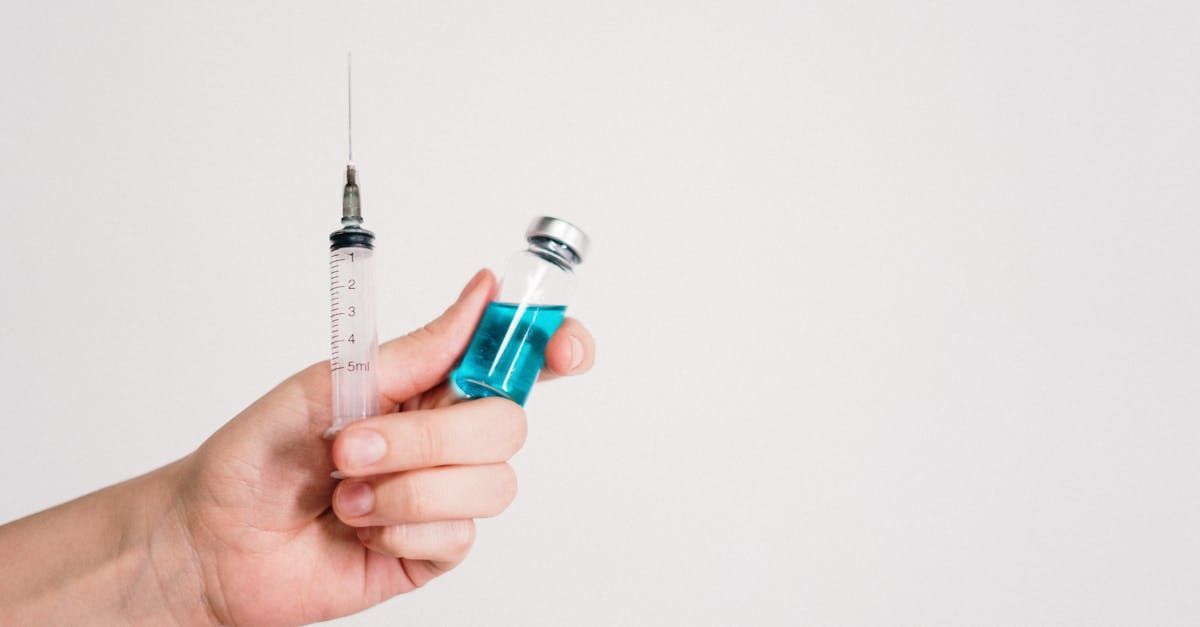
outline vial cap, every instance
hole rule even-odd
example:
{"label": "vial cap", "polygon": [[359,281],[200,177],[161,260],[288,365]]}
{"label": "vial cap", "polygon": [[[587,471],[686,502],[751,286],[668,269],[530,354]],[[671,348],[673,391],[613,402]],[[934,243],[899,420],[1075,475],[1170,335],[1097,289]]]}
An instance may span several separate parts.
{"label": "vial cap", "polygon": [[532,241],[536,239],[548,239],[556,242],[568,248],[574,253],[581,264],[589,248],[589,238],[582,230],[567,221],[548,216],[539,216],[532,221],[526,233],[527,240]]}

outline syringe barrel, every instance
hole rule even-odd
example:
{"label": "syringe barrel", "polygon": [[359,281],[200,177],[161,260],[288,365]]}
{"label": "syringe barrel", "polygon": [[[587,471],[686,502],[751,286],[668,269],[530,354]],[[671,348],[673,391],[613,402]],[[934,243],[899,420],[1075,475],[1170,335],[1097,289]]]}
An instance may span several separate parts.
{"label": "syringe barrel", "polygon": [[330,255],[332,416],[331,433],[335,433],[352,421],[380,414],[380,396],[378,366],[378,345],[373,287],[373,251],[369,246],[349,246],[332,249]]}

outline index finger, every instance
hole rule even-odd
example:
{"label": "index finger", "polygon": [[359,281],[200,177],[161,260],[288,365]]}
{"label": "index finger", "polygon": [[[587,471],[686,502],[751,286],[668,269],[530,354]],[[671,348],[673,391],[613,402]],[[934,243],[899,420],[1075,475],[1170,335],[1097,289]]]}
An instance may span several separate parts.
{"label": "index finger", "polygon": [[332,443],[332,458],[341,477],[361,476],[456,464],[484,464],[506,461],[520,449],[526,438],[525,414],[521,407],[510,401],[498,398],[486,398],[455,404],[442,408],[410,411],[365,419],[348,425]]}

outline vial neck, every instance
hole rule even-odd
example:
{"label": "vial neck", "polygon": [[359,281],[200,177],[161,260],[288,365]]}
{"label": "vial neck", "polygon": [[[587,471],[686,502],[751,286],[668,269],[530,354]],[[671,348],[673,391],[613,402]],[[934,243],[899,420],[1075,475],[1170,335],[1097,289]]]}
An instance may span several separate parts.
{"label": "vial neck", "polygon": [[580,261],[577,255],[568,247],[556,241],[542,238],[536,238],[529,241],[528,251],[566,271],[572,272],[574,267]]}

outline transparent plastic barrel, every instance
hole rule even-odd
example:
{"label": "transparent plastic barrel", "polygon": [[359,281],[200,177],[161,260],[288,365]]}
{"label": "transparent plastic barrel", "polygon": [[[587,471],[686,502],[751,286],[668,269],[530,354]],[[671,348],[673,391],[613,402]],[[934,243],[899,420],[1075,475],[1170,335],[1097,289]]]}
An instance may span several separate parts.
{"label": "transparent plastic barrel", "polygon": [[331,362],[333,419],[329,434],[335,433],[349,423],[366,417],[378,415],[380,411],[380,393],[378,381],[378,344],[373,293],[373,251],[367,248],[347,247],[331,251],[330,265],[331,323]]}

